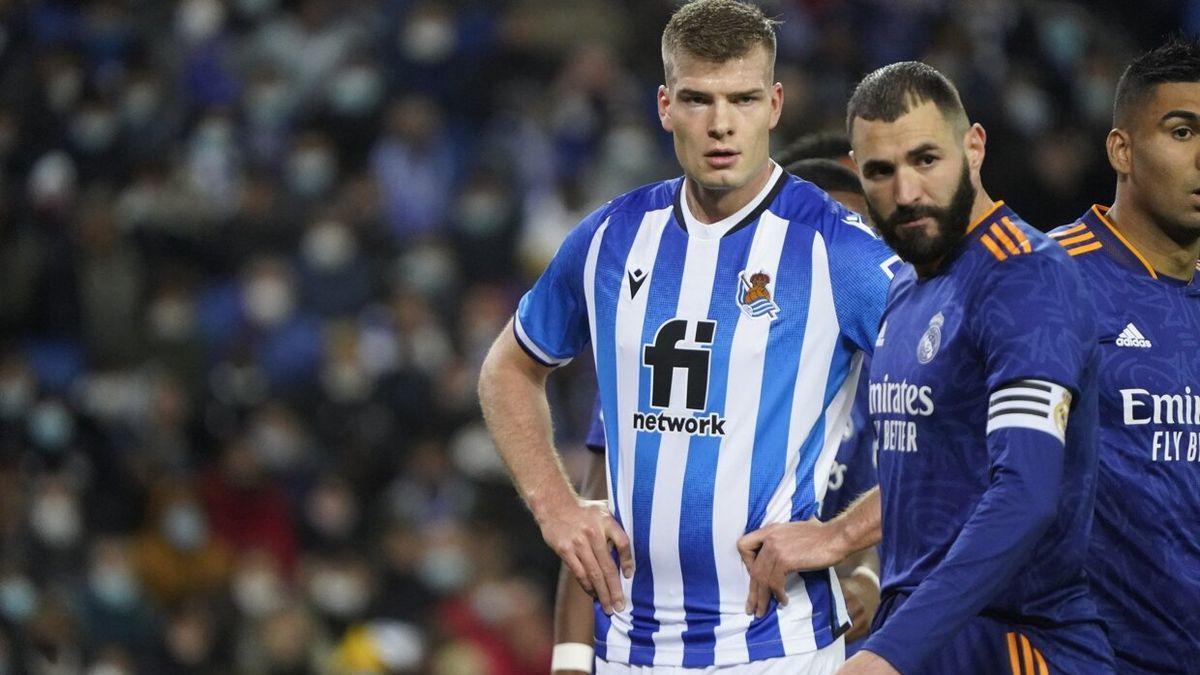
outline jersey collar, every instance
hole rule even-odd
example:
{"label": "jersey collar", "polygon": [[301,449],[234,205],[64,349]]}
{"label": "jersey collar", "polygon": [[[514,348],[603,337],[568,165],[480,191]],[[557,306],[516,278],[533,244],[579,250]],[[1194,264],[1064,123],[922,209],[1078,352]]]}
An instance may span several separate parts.
{"label": "jersey collar", "polygon": [[952,262],[962,255],[969,247],[975,245],[980,241],[989,248],[996,246],[1004,246],[1004,241],[996,242],[996,234],[991,231],[993,226],[1001,229],[1004,237],[1009,237],[1005,222],[1018,216],[1007,206],[1003,200],[998,200],[993,203],[991,207],[975,220],[969,224],[962,239],[939,267],[939,273],[949,268]]}
{"label": "jersey collar", "polygon": [[715,223],[704,223],[695,218],[688,206],[684,193],[687,188],[686,177],[681,179],[675,196],[674,213],[677,223],[690,235],[705,239],[717,239],[741,229],[753,222],[765,211],[785,184],[787,175],[779,165],[772,161],[772,172],[760,192],[737,212]]}
{"label": "jersey collar", "polygon": [[1101,250],[1121,266],[1139,275],[1147,276],[1157,280],[1161,278],[1141,252],[1127,239],[1107,216],[1108,206],[1095,204],[1079,220],[1092,232],[1099,242]]}

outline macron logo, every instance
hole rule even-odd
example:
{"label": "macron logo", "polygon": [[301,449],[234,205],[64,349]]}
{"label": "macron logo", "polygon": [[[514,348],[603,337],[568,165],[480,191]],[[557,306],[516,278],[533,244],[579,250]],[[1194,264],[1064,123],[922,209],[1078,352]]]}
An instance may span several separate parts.
{"label": "macron logo", "polygon": [[1118,337],[1115,344],[1120,347],[1130,347],[1147,349],[1152,347],[1152,343],[1130,322],[1122,331]]}

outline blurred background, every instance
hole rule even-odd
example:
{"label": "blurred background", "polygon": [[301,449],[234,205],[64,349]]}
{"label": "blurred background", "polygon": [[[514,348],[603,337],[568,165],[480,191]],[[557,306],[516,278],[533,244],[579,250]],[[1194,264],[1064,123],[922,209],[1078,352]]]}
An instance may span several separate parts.
{"label": "blurred background", "polygon": [[[0,673],[117,675],[137,673],[421,673],[507,675],[548,671],[555,563],[511,489],[480,421],[475,375],[488,345],[569,229],[601,202],[634,186],[678,174],[669,138],[658,126],[653,95],[662,78],[657,39],[675,2],[555,0],[0,0]],[[1048,230],[1111,198],[1113,179],[1102,152],[1116,79],[1128,58],[1173,31],[1196,33],[1200,4],[1159,0],[1091,2],[795,0],[762,3],[780,20],[778,75],[787,97],[775,147],[806,132],[841,127],[846,97],[864,72],[894,60],[923,58],[958,82],[970,114],[990,132],[984,183],[1030,221]],[[573,472],[578,469],[593,384],[586,355],[551,380],[558,439]]]}

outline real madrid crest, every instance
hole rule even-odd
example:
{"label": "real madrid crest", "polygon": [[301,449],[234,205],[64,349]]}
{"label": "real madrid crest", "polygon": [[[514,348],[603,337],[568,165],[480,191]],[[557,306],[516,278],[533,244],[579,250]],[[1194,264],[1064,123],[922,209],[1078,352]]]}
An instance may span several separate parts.
{"label": "real madrid crest", "polygon": [[919,340],[916,353],[918,362],[922,364],[928,364],[938,352],[940,346],[942,335],[942,326],[944,323],[944,318],[943,313],[939,312],[931,318],[927,329]]}

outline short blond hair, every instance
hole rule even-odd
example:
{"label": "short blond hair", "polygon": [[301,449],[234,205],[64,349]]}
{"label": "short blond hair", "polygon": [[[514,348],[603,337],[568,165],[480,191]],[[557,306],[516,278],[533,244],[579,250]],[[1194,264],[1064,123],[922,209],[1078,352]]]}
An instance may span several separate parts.
{"label": "short blond hair", "polygon": [[680,7],[671,17],[662,35],[662,55],[667,85],[673,82],[676,56],[683,53],[719,64],[745,55],[760,44],[768,51],[771,78],[773,74],[776,50],[775,27],[779,22],[765,16],[758,6],[736,0],[693,0]]}

